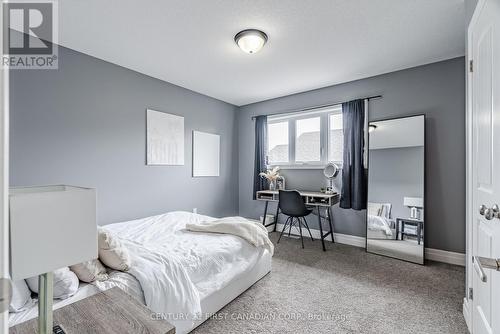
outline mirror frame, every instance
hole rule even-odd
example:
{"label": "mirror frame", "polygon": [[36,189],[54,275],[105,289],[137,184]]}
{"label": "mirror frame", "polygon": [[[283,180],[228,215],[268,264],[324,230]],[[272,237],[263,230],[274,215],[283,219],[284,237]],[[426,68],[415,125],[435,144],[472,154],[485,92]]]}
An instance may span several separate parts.
{"label": "mirror frame", "polygon": [[[338,176],[338,175],[340,171],[341,167],[340,167],[336,164],[332,162],[328,162],[323,169],[323,175],[328,179],[332,179]],[[333,176],[327,176],[325,172],[326,169],[330,167],[331,167],[337,170],[335,172]]]}
{"label": "mirror frame", "polygon": [[368,251],[368,214],[366,209],[365,218],[365,231],[366,235],[365,240],[365,252],[376,255],[382,256],[420,265],[425,265],[426,234],[427,211],[428,213],[427,204],[427,186],[426,188],[427,180],[427,148],[426,150],[427,142],[427,119],[426,114],[421,113],[419,114],[412,114],[403,116],[369,120],[369,113],[368,111],[366,126],[365,124],[366,138],[366,160],[367,158],[366,167],[366,179],[367,177],[366,185],[367,189],[366,196],[366,200],[368,205],[369,182],[370,154],[369,155],[370,145],[369,124],[371,123],[410,118],[422,116],[424,117],[424,144],[423,151],[424,149],[423,193],[424,211],[423,209],[424,234],[422,244],[422,263],[415,262],[400,258]]}

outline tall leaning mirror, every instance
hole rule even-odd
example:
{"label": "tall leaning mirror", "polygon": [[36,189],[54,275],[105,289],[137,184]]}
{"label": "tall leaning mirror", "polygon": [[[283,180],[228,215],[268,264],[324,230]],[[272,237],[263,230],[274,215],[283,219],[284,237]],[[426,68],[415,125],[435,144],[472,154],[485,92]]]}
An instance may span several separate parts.
{"label": "tall leaning mirror", "polygon": [[425,115],[416,116],[369,122],[368,159],[368,194],[367,217],[367,239],[366,250],[370,252],[420,264],[424,263],[425,217],[424,213],[425,145]]}

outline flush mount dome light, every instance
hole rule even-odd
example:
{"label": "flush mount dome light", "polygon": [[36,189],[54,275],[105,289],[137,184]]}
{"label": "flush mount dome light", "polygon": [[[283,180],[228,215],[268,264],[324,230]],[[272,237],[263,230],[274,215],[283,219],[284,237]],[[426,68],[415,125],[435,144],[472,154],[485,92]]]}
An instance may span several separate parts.
{"label": "flush mount dome light", "polygon": [[234,39],[237,45],[245,52],[251,54],[256,53],[261,50],[267,41],[268,37],[265,33],[259,30],[255,29],[246,29],[236,34]]}

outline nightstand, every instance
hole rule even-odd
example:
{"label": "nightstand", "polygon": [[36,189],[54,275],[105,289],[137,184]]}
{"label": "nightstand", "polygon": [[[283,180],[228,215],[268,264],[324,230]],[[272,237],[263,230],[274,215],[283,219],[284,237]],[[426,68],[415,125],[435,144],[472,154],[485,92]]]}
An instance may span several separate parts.
{"label": "nightstand", "polygon": [[[61,325],[67,334],[175,334],[175,328],[165,320],[154,320],[152,316],[153,312],[118,287],[110,289],[55,310],[53,314],[54,325]],[[9,329],[9,334],[19,334],[38,333],[38,329],[37,318],[25,322],[17,325]]]}
{"label": "nightstand", "polygon": [[[396,221],[396,239],[398,239],[399,231],[399,226],[401,223],[401,240],[403,240],[405,234],[410,235],[416,236],[418,241],[418,245],[420,245],[422,237],[423,224],[422,220],[413,219],[409,218],[397,218]],[[412,225],[417,227],[417,235],[413,234],[405,233],[405,225]]]}

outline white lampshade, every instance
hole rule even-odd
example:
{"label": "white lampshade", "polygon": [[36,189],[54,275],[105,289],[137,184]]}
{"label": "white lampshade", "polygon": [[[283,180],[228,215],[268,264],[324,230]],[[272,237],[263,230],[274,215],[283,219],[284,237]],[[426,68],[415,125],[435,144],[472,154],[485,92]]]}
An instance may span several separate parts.
{"label": "white lampshade", "polygon": [[15,188],[10,189],[9,204],[10,213],[11,275],[13,280],[23,279],[51,272],[57,269],[86,261],[97,257],[96,193],[94,189],[62,185],[54,186]]}
{"label": "white lampshade", "polygon": [[411,207],[423,208],[423,198],[419,197],[404,197],[404,206]]}

